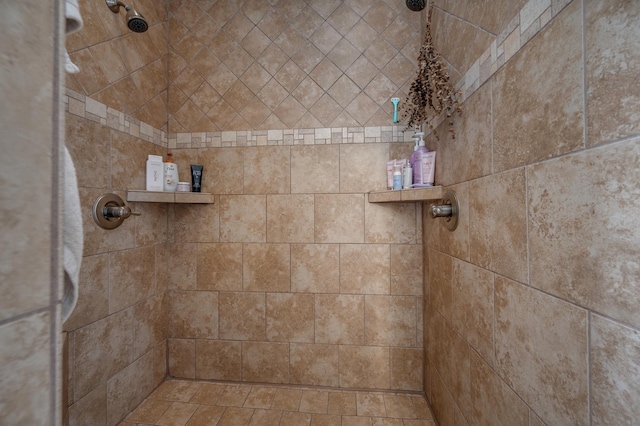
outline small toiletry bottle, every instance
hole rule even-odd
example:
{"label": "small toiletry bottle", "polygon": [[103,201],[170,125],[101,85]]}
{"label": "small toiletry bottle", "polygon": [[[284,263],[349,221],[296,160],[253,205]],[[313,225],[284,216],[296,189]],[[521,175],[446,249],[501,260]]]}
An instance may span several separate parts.
{"label": "small toiletry bottle", "polygon": [[410,162],[407,162],[404,167],[403,172],[403,189],[410,189],[412,185],[413,175],[413,171]]}
{"label": "small toiletry bottle", "polygon": [[402,169],[400,165],[395,165],[394,167],[393,180],[393,190],[398,190],[402,189]]}
{"label": "small toiletry bottle", "polygon": [[178,171],[177,164],[174,163],[172,157],[172,153],[167,153],[167,160],[164,164],[164,179],[163,190],[166,191],[172,192],[176,191],[178,180]]}
{"label": "small toiletry bottle", "polygon": [[420,185],[424,183],[422,177],[423,176],[421,159],[423,154],[428,152],[423,138],[424,134],[423,132],[416,132],[413,137],[415,143],[414,152],[409,159],[413,169],[413,180],[412,184],[416,185]]}

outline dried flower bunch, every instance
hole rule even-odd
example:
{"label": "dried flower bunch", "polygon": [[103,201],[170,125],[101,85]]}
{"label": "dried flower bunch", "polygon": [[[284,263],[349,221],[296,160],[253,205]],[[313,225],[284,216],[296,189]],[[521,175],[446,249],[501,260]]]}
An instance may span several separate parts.
{"label": "dried flower bunch", "polygon": [[409,93],[401,107],[401,121],[406,123],[408,128],[426,122],[436,137],[437,136],[431,120],[445,112],[449,122],[449,130],[455,140],[452,115],[456,111],[461,113],[462,109],[458,101],[460,94],[451,84],[447,67],[439,52],[435,48],[431,33],[431,19],[433,8],[433,0],[429,9],[424,42],[421,47],[418,59],[419,65],[417,75],[410,87]]}

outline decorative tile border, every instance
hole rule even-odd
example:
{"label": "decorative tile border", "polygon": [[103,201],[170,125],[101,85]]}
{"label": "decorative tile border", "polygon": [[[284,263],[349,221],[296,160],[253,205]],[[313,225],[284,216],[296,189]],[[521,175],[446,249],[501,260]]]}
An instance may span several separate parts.
{"label": "decorative tile border", "polygon": [[[169,149],[187,148],[298,145],[381,143],[410,142],[413,134],[411,130],[403,132],[403,126],[385,126],[273,130],[185,133],[167,133],[108,106],[71,90],[67,89],[64,97],[65,111],[137,137]],[[571,0],[529,0],[525,5],[480,57],[474,63],[461,79],[455,87],[462,92],[462,103],[473,94],[531,39],[547,25]],[[436,127],[445,120],[444,114],[434,120],[432,124]]]}

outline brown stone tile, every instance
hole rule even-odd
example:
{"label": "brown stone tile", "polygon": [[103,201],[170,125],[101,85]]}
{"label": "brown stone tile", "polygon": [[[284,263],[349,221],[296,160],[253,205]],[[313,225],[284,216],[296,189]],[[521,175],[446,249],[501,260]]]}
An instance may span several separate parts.
{"label": "brown stone tile", "polygon": [[[381,166],[385,164],[389,159],[389,145],[384,143],[374,144],[349,144],[340,146],[340,192],[345,193],[364,193],[373,190],[379,190],[386,189],[387,178],[386,173],[386,168]],[[352,161],[357,158],[359,161]]]}
{"label": "brown stone tile", "polygon": [[[432,238],[437,238],[440,240],[439,245],[440,250],[455,257],[468,261],[470,257],[470,208],[469,183],[462,183],[448,188],[454,191],[457,195],[459,202],[459,221],[456,229],[453,233],[446,229],[442,219],[434,219],[428,214],[427,220],[431,222],[435,222],[438,229]],[[427,211],[432,202],[424,203],[423,209]]]}
{"label": "brown stone tile", "polygon": [[412,347],[416,346],[416,298],[412,296],[378,296],[366,295],[365,300],[365,343],[369,345],[390,346],[399,346]]}
{"label": "brown stone tile", "polygon": [[246,342],[242,342],[242,372],[243,380],[253,382],[284,383],[289,383],[289,343]]}
{"label": "brown stone tile", "polygon": [[272,402],[271,409],[277,410],[290,411],[298,411],[299,406],[302,394],[302,390],[298,389],[282,388],[278,388],[275,393],[274,398]]}
{"label": "brown stone tile", "polygon": [[529,424],[529,409],[518,396],[491,368],[485,361],[474,353],[471,354],[471,389],[472,411],[471,421],[476,424],[498,424],[521,425],[525,426]]}
{"label": "brown stone tile", "polygon": [[373,294],[389,294],[390,290],[390,250],[388,245],[378,244],[369,244],[365,245],[341,245],[340,250],[340,293]]}
{"label": "brown stone tile", "polygon": [[395,389],[415,391],[420,391],[424,389],[423,384],[423,362],[424,352],[422,348],[418,349],[414,348],[400,348],[390,347],[390,388]]}
{"label": "brown stone tile", "polygon": [[195,349],[196,353],[195,358],[195,376],[199,379],[226,380],[230,380],[237,381],[241,380],[241,342],[221,341],[197,340]]}
{"label": "brown stone tile", "polygon": [[418,417],[415,411],[413,402],[410,396],[402,395],[384,395],[384,403],[386,410],[386,416],[394,418],[403,418],[412,419]]}
{"label": "brown stone tile", "polygon": [[226,388],[219,400],[218,399],[217,405],[221,406],[230,407],[242,407],[247,397],[251,390],[251,386],[237,385],[230,385],[226,387]]}
{"label": "brown stone tile", "polygon": [[365,203],[365,242],[370,243],[383,243],[412,244],[416,244],[416,207],[415,203]]}
{"label": "brown stone tile", "polygon": [[291,244],[291,290],[296,292],[315,293],[339,293],[339,245],[335,244]]}
{"label": "brown stone tile", "polygon": [[256,387],[258,386],[252,388],[243,406],[243,407],[248,408],[270,408],[277,388],[261,387]]}
{"label": "brown stone tile", "polygon": [[216,424],[220,419],[224,413],[225,409],[224,407],[212,406],[208,406],[200,405],[191,417],[185,426],[207,426],[212,424]]}
{"label": "brown stone tile", "polygon": [[122,132],[112,131],[111,134],[112,139],[111,144],[111,188],[123,190],[132,189],[146,189],[146,161],[149,154],[163,155],[164,151],[158,146]]}
{"label": "brown stone tile", "polygon": [[321,414],[312,414],[312,426],[341,426],[342,422],[341,421],[341,416],[337,415]]}
{"label": "brown stone tile", "polygon": [[290,93],[307,109],[311,108],[323,95],[325,91],[310,77],[307,77],[302,80],[302,82]]}
{"label": "brown stone tile", "polygon": [[156,423],[157,425],[168,426],[185,425],[197,409],[199,405],[180,402],[173,402],[170,406]]}
{"label": "brown stone tile", "polygon": [[121,420],[144,400],[146,396],[150,394],[153,389],[153,354],[149,352],[116,374],[107,381],[107,424],[115,424]]}
{"label": "brown stone tile", "polygon": [[404,421],[402,420],[404,419],[398,418],[376,417],[372,417],[372,422],[373,426],[399,426],[408,425],[412,423],[407,423],[412,420],[408,420]]}
{"label": "brown stone tile", "polygon": [[290,347],[290,383],[319,386],[331,386],[335,387],[339,386],[339,379],[338,372],[339,368],[338,351],[338,347],[330,345],[310,344],[296,344],[292,343]]}
{"label": "brown stone tile", "polygon": [[199,390],[197,391],[189,401],[189,402],[197,404],[206,405],[215,405],[215,404],[226,388],[225,385],[214,383],[203,383]]}
{"label": "brown stone tile", "polygon": [[236,243],[221,243],[219,244],[199,244],[197,247],[197,290],[205,290],[236,291],[242,290],[242,244]]}
{"label": "brown stone tile", "polygon": [[509,172],[492,175],[472,182],[469,187],[470,198],[469,203],[470,257],[472,263],[503,275],[520,282],[527,282],[528,275],[527,264],[526,186],[525,169],[517,169]]}
{"label": "brown stone tile", "polygon": [[306,112],[306,108],[292,96],[289,96],[280,104],[274,112],[278,119],[283,123],[289,128],[293,128],[298,121]]}
{"label": "brown stone tile", "polygon": [[[637,55],[638,35],[637,20],[638,10],[630,4],[620,1],[602,3],[591,1],[584,5],[585,20],[586,50],[587,102],[588,144],[593,145],[633,135],[638,133],[638,121],[633,117],[631,105],[637,104],[639,94],[633,80],[637,74],[638,59]],[[609,31],[613,24],[619,29],[614,35]],[[578,8],[573,6],[568,13]]]}
{"label": "brown stone tile", "polygon": [[591,351],[592,402],[593,422],[599,424],[619,424],[632,423],[638,419],[640,414],[636,402],[640,394],[639,378],[640,374],[640,366],[637,355],[640,344],[640,332],[596,315],[591,315],[591,337],[590,341]]}
{"label": "brown stone tile", "polygon": [[[369,121],[379,109],[379,105],[364,92],[360,92],[354,99],[345,109],[351,116],[356,119],[359,126],[370,125]],[[376,187],[376,189],[383,189],[380,187]],[[372,176],[375,176],[380,173],[377,173]]]}
{"label": "brown stone tile", "polygon": [[324,391],[307,390],[303,390],[302,397],[300,405],[300,412],[313,413],[319,413],[323,414],[327,413],[328,401],[328,392]]}
{"label": "brown stone tile", "polygon": [[357,416],[365,416],[386,417],[386,409],[384,399],[384,395],[375,393],[357,393]]}
{"label": "brown stone tile", "polygon": [[168,371],[171,376],[182,378],[194,378],[196,365],[195,358],[195,341],[192,339],[168,339]]}
{"label": "brown stone tile", "polygon": [[[175,242],[197,242],[206,243],[219,242],[220,238],[219,217],[219,206],[216,202],[215,204],[175,204],[173,220],[174,226],[174,238]],[[205,174],[203,188],[206,188],[206,176]],[[171,221],[171,209],[169,209],[169,216]],[[204,222],[208,226],[201,226]]]}
{"label": "brown stone tile", "polygon": [[391,244],[390,251],[391,294],[396,295],[408,295],[423,296],[423,249],[422,245],[409,245]]}
{"label": "brown stone tile", "polygon": [[346,416],[342,416],[342,425],[345,426],[370,426],[372,423],[372,418],[367,416],[367,417]]}
{"label": "brown stone tile", "polygon": [[328,402],[328,414],[351,415],[357,415],[356,394],[351,392],[330,392]]}
{"label": "brown stone tile", "polygon": [[494,359],[494,343],[493,339],[494,333],[493,321],[494,317],[494,275],[490,272],[470,264],[454,258],[453,262],[452,299],[452,325],[470,345],[492,366]]}
{"label": "brown stone tile", "polygon": [[133,307],[133,355],[136,359],[151,350],[166,339],[167,335],[166,324],[167,312],[169,298],[164,295],[157,295]]}
{"label": "brown stone tile", "polygon": [[[529,174],[529,223],[531,267],[531,285],[570,301],[635,326],[640,326],[640,313],[635,302],[640,294],[636,284],[639,273],[637,266],[637,242],[640,237],[638,212],[639,198],[630,194],[637,193],[638,171],[635,160],[640,152],[640,143],[637,139],[584,152],[541,164],[531,168]],[[587,190],[591,201],[586,201],[582,194]],[[603,206],[616,206],[614,214]],[[559,209],[558,213],[551,216],[550,209]],[[610,287],[615,280],[615,288]]]}
{"label": "brown stone tile", "polygon": [[246,148],[244,152],[244,190],[245,194],[275,194],[290,193],[290,147],[257,147],[253,148]]}
{"label": "brown stone tile", "polygon": [[310,243],[314,242],[314,196],[311,194],[300,194],[298,195],[271,195],[267,196],[267,241],[274,243]]}
{"label": "brown stone tile", "polygon": [[292,93],[295,89],[305,77],[305,74],[303,70],[290,59],[288,62],[284,64],[280,70],[276,73],[275,78],[288,92]]}
{"label": "brown stone tile", "polygon": [[65,115],[66,145],[72,157],[79,186],[98,188],[108,188],[110,175],[110,132],[108,128],[92,121],[67,113]]}
{"label": "brown stone tile", "polygon": [[218,424],[220,426],[243,426],[248,425],[251,418],[254,412],[253,409],[240,408],[234,407],[228,407],[223,416],[220,420]]}
{"label": "brown stone tile", "polygon": [[439,424],[454,424],[454,417],[455,403],[438,374],[436,372],[433,377],[431,393],[432,397],[431,402],[431,406],[434,413],[434,417],[438,420]]}
{"label": "brown stone tile", "polygon": [[154,280],[155,248],[152,246],[110,253],[110,279],[109,306],[110,312],[116,312],[122,309],[144,300],[152,295],[154,291]]}
{"label": "brown stone tile", "polygon": [[291,193],[298,193],[314,194],[323,193],[335,193],[339,192],[339,181],[338,177],[339,169],[339,153],[340,147],[336,145],[312,145],[310,146],[295,146],[291,148]]}
{"label": "brown stone tile", "polygon": [[315,342],[320,343],[347,344],[364,344],[364,296],[356,295],[342,295],[328,294],[328,295],[315,295]]}
{"label": "brown stone tile", "polygon": [[388,389],[389,385],[389,349],[384,347],[358,346],[339,346],[340,366],[340,387],[346,387],[384,389]]}
{"label": "brown stone tile", "polygon": [[292,342],[305,342],[312,343],[314,340],[314,296],[309,294],[295,294],[288,293],[280,294],[268,293],[266,296],[266,331],[267,339],[271,341]]}
{"label": "brown stone tile", "polygon": [[69,425],[94,424],[106,424],[107,417],[106,408],[106,384],[102,384],[86,395],[69,406]]}
{"label": "brown stone tile", "polygon": [[284,412],[281,419],[281,423],[293,426],[310,426],[311,422],[312,415],[308,413],[290,412]]}
{"label": "brown stone tile", "polygon": [[219,334],[221,339],[243,340],[248,339],[265,340],[265,293],[220,293],[219,298],[219,323],[220,329]]}
{"label": "brown stone tile", "polygon": [[193,290],[197,287],[195,287],[197,272],[197,256],[193,257],[193,252],[200,248],[195,244],[181,243],[183,244],[169,244],[167,251],[167,272],[170,289]]}
{"label": "brown stone tile", "polygon": [[243,244],[243,290],[256,291],[288,292],[290,288],[290,246],[287,244]]}
{"label": "brown stone tile", "polygon": [[173,293],[172,316],[172,332],[171,337],[178,338],[203,338],[216,339],[218,336],[218,293],[206,291],[177,291]]}
{"label": "brown stone tile", "polygon": [[64,329],[70,331],[87,325],[107,316],[108,314],[108,278],[109,270],[108,266],[109,258],[107,254],[83,257],[80,270],[79,281],[83,284],[78,287],[78,298],[77,303],[70,317],[64,324]]}
{"label": "brown stone tile", "polygon": [[278,106],[290,93],[275,79],[270,79],[264,86],[260,91],[256,93],[258,97],[269,109],[271,111],[275,110]]}
{"label": "brown stone tile", "polygon": [[220,195],[220,239],[225,242],[266,242],[266,222],[267,218],[266,205],[266,197],[263,195]]}
{"label": "brown stone tile", "polygon": [[[581,42],[581,8],[579,3],[575,3],[560,14],[494,76],[493,104],[494,170],[501,171],[580,149],[584,146],[583,135],[583,113],[582,50],[578,48]],[[560,37],[566,43],[556,43]]]}
{"label": "brown stone tile", "polygon": [[282,411],[266,410],[256,409],[250,421],[249,426],[278,426],[282,415]]}
{"label": "brown stone tile", "polygon": [[496,326],[495,346],[497,371],[510,386],[527,401],[529,406],[542,416],[548,422],[554,422],[570,420],[586,423],[588,415],[587,350],[587,316],[584,310],[507,279],[497,276],[495,280]]}
{"label": "brown stone tile", "polygon": [[[364,242],[364,222],[365,218],[364,213],[365,209],[364,204],[365,202],[363,194],[333,194],[329,195],[321,194],[315,195],[315,209],[314,213],[315,225],[315,242],[324,243],[360,243]],[[334,217],[340,217],[341,221],[336,221]]]}

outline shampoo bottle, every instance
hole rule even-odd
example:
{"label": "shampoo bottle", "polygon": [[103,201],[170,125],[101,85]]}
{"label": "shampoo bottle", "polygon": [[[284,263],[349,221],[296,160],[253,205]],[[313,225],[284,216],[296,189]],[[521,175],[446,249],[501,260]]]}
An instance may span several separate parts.
{"label": "shampoo bottle", "polygon": [[174,163],[172,157],[172,153],[167,153],[167,160],[164,164],[164,175],[163,190],[172,192],[176,191],[178,180],[178,171],[177,164]]}
{"label": "shampoo bottle", "polygon": [[424,184],[423,180],[422,163],[421,159],[423,154],[428,152],[423,138],[424,134],[423,132],[418,132],[414,134],[413,138],[415,142],[414,152],[412,154],[409,161],[410,161],[413,171],[413,186],[420,186]]}

